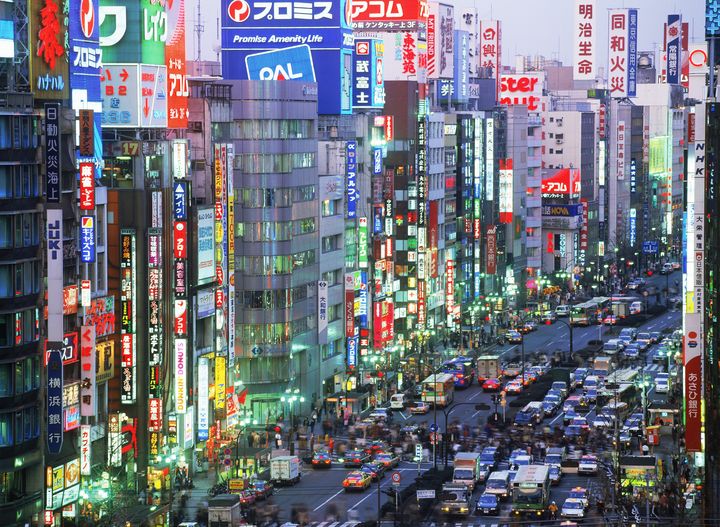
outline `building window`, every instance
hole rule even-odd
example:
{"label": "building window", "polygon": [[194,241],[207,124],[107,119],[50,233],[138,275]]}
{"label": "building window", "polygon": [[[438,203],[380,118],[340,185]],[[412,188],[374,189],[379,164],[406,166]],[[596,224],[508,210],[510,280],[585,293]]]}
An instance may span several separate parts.
{"label": "building window", "polygon": [[322,237],[322,254],[338,250],[341,248],[341,235],[330,235],[332,236]]}
{"label": "building window", "polygon": [[326,200],[322,201],[321,205],[321,209],[322,217],[334,216],[338,214],[341,208],[342,204],[342,200]]}

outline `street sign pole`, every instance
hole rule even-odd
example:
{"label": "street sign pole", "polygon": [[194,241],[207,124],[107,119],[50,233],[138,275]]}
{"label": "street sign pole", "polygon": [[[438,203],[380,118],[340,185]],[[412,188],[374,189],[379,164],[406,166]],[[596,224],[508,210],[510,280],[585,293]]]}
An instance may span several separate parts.
{"label": "street sign pole", "polygon": [[417,460],[417,467],[418,477],[420,476],[421,472],[421,464],[423,451],[422,446],[421,444],[416,444],[415,447],[415,456]]}

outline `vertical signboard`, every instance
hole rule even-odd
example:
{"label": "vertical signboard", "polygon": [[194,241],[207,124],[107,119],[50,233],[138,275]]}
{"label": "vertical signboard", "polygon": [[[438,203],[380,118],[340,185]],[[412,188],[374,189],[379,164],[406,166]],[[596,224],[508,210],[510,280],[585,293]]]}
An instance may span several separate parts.
{"label": "vertical signboard", "polygon": [[[122,229],[120,238],[121,244],[121,257],[120,261],[121,281],[121,350],[121,403],[130,404],[135,402],[136,369],[135,350],[136,317],[137,309],[136,303],[137,295],[136,270],[136,231],[132,229]],[[154,315],[149,314],[149,320]]]}
{"label": "vertical signboard", "polygon": [[47,422],[47,432],[46,439],[48,452],[52,454],[59,454],[63,443],[63,364],[62,360],[61,343],[57,342],[48,342],[48,349],[47,377],[46,394]]}
{"label": "vertical signboard", "polygon": [[225,408],[226,390],[226,372],[227,364],[225,356],[216,356],[215,361],[215,373],[214,377],[215,387],[215,409],[221,409]]}
{"label": "vertical signboard", "polygon": [[212,208],[199,208],[197,215],[197,279],[198,285],[212,281],[215,276],[214,222],[214,213]]}
{"label": "vertical signboard", "polygon": [[486,228],[486,260],[485,273],[489,275],[495,275],[497,271],[497,226],[493,225],[488,225]]}
{"label": "vertical signboard", "polygon": [[328,281],[318,281],[318,302],[317,306],[318,314],[317,312],[318,322],[318,344],[327,344],[328,332]]}
{"label": "vertical signboard", "polygon": [[485,168],[485,201],[493,201],[494,197],[494,118],[487,118],[485,121]]}
{"label": "vertical signboard", "polygon": [[441,78],[452,79],[454,66],[453,61],[454,21],[454,6],[432,2],[429,7],[429,13],[427,21],[427,75],[429,79],[437,79]]}
{"label": "vertical signboard", "polygon": [[46,174],[46,203],[60,203],[61,181],[60,177],[61,167],[60,140],[60,123],[59,119],[60,107],[60,103],[45,103],[44,107],[45,111],[45,143],[44,158]]}
{"label": "vertical signboard", "polygon": [[228,318],[227,322],[228,330],[228,359],[231,366],[229,371],[230,375],[230,383],[234,382],[232,375],[235,356],[235,333],[236,329],[235,318],[235,206],[235,198],[233,173],[234,161],[234,144],[228,144],[226,161],[227,167],[227,246],[228,263],[227,265],[228,273],[228,303],[227,308]]}
{"label": "vertical signboard", "polygon": [[197,437],[198,441],[204,441],[208,439],[209,435],[209,422],[210,418],[209,405],[209,360],[204,357],[200,357],[197,362],[198,366],[198,380],[197,427]]}
{"label": "vertical signboard", "polygon": [[63,337],[63,245],[62,222],[62,209],[47,209],[46,228],[47,274],[48,331],[48,339],[52,341],[62,341]]}
{"label": "vertical signboard", "polygon": [[346,180],[347,202],[347,219],[357,218],[357,203],[359,199],[359,192],[357,186],[357,155],[356,151],[357,147],[357,142],[353,141],[347,141],[346,146]]}
{"label": "vertical signboard", "polygon": [[168,76],[167,89],[167,116],[168,128],[186,129],[188,122],[188,103],[189,89],[186,74],[185,23],[186,18],[185,5],[185,0],[173,0],[165,3],[166,15],[167,35],[165,43],[165,64]]}
{"label": "vertical signboard", "polygon": [[575,0],[574,25],[572,26],[574,34],[574,45],[573,78],[576,80],[593,80],[597,74],[596,57],[596,35],[597,31],[596,22],[596,0]]}
{"label": "vertical signboard", "polygon": [[95,209],[95,188],[94,167],[93,163],[86,163],[84,162],[79,164],[79,206],[80,210],[91,211]]}
{"label": "vertical signboard", "polygon": [[469,76],[470,72],[469,49],[469,32],[456,30],[454,34],[455,53],[454,54],[454,91],[451,98],[453,102],[460,103],[466,103],[469,99]]}
{"label": "vertical signboard", "polygon": [[500,73],[501,61],[501,22],[497,20],[482,20],[481,22],[479,67],[489,70],[489,78],[496,78],[496,97],[499,92]]}
{"label": "vertical signboard", "polygon": [[624,121],[618,121],[616,133],[617,150],[616,151],[616,180],[625,180],[625,138],[626,130]]}
{"label": "vertical signboard", "polygon": [[83,417],[90,416],[95,416],[97,412],[97,394],[96,377],[97,367],[96,363],[97,359],[96,350],[96,334],[94,326],[81,326],[80,331],[81,398],[81,414]]}
{"label": "vertical signboard", "polygon": [[513,220],[513,159],[501,159],[499,170],[499,222],[503,224],[511,224]]}
{"label": "vertical signboard", "polygon": [[638,29],[638,14],[637,9],[629,9],[628,12],[628,82],[628,88],[627,93],[629,97],[636,97],[637,73],[637,51]]}
{"label": "vertical signboard", "polygon": [[677,14],[668,15],[667,23],[665,27],[665,41],[666,45],[665,52],[665,59],[666,79],[668,84],[679,84],[681,79],[682,60],[681,56],[682,26],[681,15]]}
{"label": "vertical signboard", "polygon": [[54,99],[63,100],[67,99],[69,92],[69,84],[67,48],[67,8],[63,0],[35,0],[27,3],[27,15],[29,26],[26,38],[29,42],[30,83],[35,96],[40,99]]}
{"label": "vertical signboard", "polygon": [[174,338],[174,382],[175,410],[177,414],[184,414],[186,410],[187,406],[187,338]]}
{"label": "vertical signboard", "polygon": [[608,63],[608,84],[611,97],[618,98],[624,98],[630,96],[629,87],[628,63],[629,49],[629,9],[609,9],[609,16]]}
{"label": "vertical signboard", "polygon": [[91,444],[91,425],[80,425],[80,474],[83,476],[90,476],[91,474],[92,459]]}
{"label": "vertical signboard", "polygon": [[353,55],[353,108],[383,108],[385,101],[384,74],[384,42],[379,39],[355,39]]}
{"label": "vertical signboard", "polygon": [[95,217],[91,215],[92,216],[81,216],[80,229],[80,260],[84,263],[94,263],[96,256]]}

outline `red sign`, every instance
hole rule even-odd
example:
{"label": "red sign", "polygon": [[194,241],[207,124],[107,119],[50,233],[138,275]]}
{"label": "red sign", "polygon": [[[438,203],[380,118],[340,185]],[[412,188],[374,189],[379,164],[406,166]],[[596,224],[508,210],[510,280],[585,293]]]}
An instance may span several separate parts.
{"label": "red sign", "polygon": [[497,227],[493,225],[486,226],[486,274],[495,275],[497,271]]}
{"label": "red sign", "polygon": [[703,347],[702,336],[698,331],[688,330],[683,341],[684,349],[684,374],[685,396],[685,443],[687,452],[702,452],[701,430],[702,426],[701,402],[703,397],[702,366]]}
{"label": "red sign", "polygon": [[186,72],[185,25],[185,0],[175,0],[171,2],[166,2],[167,26],[167,33],[165,49],[165,61],[168,76],[167,83],[167,106],[168,128],[186,129],[188,124],[188,102],[189,90]]}
{"label": "red sign", "polygon": [[501,76],[500,86],[499,103],[503,105],[513,106],[514,105],[527,105],[528,111],[535,112],[541,111],[540,104],[543,87],[542,76],[539,74],[528,74],[520,75],[515,74]]}
{"label": "red sign", "polygon": [[599,112],[599,131],[598,131],[600,139],[605,139],[606,133],[606,106],[604,103],[600,105]]}
{"label": "red sign", "polygon": [[427,0],[351,0],[349,3],[351,10],[351,18],[353,23],[401,22],[426,21],[429,14]]}
{"label": "red sign", "polygon": [[548,254],[553,254],[555,250],[554,245],[554,233],[548,231],[547,236],[547,248],[546,250]]}
{"label": "red sign", "polygon": [[175,221],[174,226],[174,254],[175,258],[187,259],[187,222],[183,221]]}
{"label": "red sign", "polygon": [[373,321],[374,335],[374,347],[381,348],[387,343],[392,341],[394,337],[394,306],[391,300],[386,299],[382,301],[374,303]]}
{"label": "red sign", "polygon": [[454,306],[454,299],[455,277],[455,265],[454,260],[447,259],[446,262],[446,286],[445,297],[446,311],[448,315],[452,313]]}
{"label": "red sign", "polygon": [[79,166],[80,177],[79,186],[79,206],[81,210],[94,210],[95,206],[95,192],[94,169],[93,163],[80,163]]}
{"label": "red sign", "polygon": [[349,290],[345,289],[345,310],[346,332],[345,336],[349,338],[353,338],[355,333],[354,316],[354,301],[355,295],[354,290]]}
{"label": "red sign", "polygon": [[581,189],[580,169],[565,168],[559,170],[551,176],[542,180],[541,192],[543,198],[579,197]]}
{"label": "red sign", "polygon": [[588,251],[589,232],[588,234],[589,214],[589,207],[588,200],[584,198],[580,200],[583,205],[582,219],[582,223],[580,231],[580,251]]}
{"label": "red sign", "polygon": [[55,61],[64,55],[65,49],[59,38],[61,35],[61,27],[59,18],[60,12],[60,8],[54,0],[45,0],[45,6],[39,10],[41,19],[38,35],[37,56],[41,57],[50,70],[55,70]]}
{"label": "red sign", "polygon": [[126,333],[121,335],[121,367],[126,368],[130,368],[134,366],[133,341],[133,334]]}
{"label": "red sign", "polygon": [[390,115],[384,117],[384,137],[386,142],[391,142],[394,138],[394,116]]}
{"label": "red sign", "polygon": [[187,335],[187,323],[188,319],[187,308],[187,300],[176,299],[174,305],[174,334],[177,336],[183,336]]}
{"label": "red sign", "polygon": [[[62,360],[64,365],[70,364],[79,361],[78,348],[78,336],[77,332],[68,333],[63,335],[63,345],[61,349]],[[48,360],[47,339],[45,342],[45,365],[47,365]]]}
{"label": "red sign", "polygon": [[159,432],[162,430],[163,414],[162,400],[158,398],[150,398],[148,401],[149,420],[148,427],[149,431],[154,432]]}

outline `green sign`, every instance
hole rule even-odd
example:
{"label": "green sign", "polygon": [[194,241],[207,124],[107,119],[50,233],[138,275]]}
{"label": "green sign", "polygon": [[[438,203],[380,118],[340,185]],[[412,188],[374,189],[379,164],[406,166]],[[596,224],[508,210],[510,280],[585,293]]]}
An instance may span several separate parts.
{"label": "green sign", "polygon": [[666,154],[667,150],[666,148],[667,136],[661,136],[659,137],[651,138],[649,145],[649,175],[664,175],[667,169]]}
{"label": "green sign", "polygon": [[368,268],[368,241],[367,222],[367,218],[362,217],[359,219],[358,234],[358,266],[362,269]]}
{"label": "green sign", "polygon": [[142,31],[141,38],[142,36],[141,49],[142,63],[146,64],[165,65],[165,46],[168,29],[167,20],[167,15],[164,7],[164,3],[157,0],[141,0]]}
{"label": "green sign", "polygon": [[103,54],[103,62],[107,64],[118,63],[139,63],[157,65],[165,65],[165,43],[167,35],[167,15],[162,3],[158,0],[100,0],[100,43]]}

